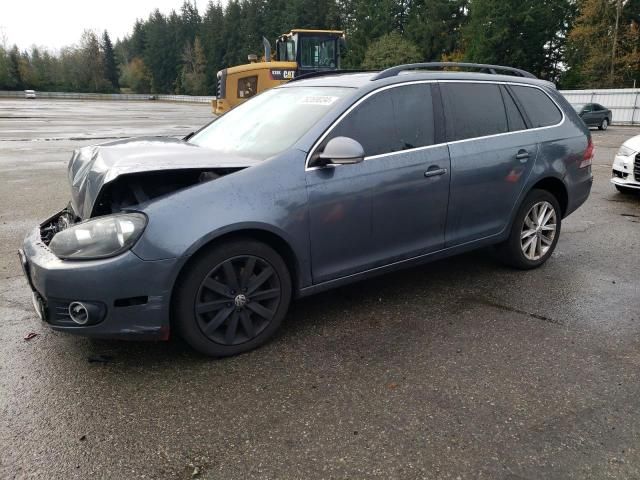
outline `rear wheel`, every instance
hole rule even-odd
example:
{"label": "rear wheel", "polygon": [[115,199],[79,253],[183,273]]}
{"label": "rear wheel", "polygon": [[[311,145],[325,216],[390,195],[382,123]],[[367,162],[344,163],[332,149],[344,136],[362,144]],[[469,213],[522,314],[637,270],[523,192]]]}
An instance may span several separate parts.
{"label": "rear wheel", "polygon": [[598,130],[603,130],[603,131],[607,130],[609,123],[608,119],[604,118],[601,123],[598,128],[600,129]]}
{"label": "rear wheel", "polygon": [[558,241],[561,227],[561,211],[557,199],[549,191],[536,189],[531,191],[524,200],[517,213],[511,229],[509,238],[497,248],[501,259],[506,263],[519,269],[530,269],[535,268],[545,263],[554,251]]}
{"label": "rear wheel", "polygon": [[266,342],[278,328],[287,312],[291,297],[291,278],[285,263],[279,255],[267,245],[251,240],[240,240],[222,244],[206,251],[197,257],[181,278],[176,290],[174,309],[174,317],[181,336],[195,349],[207,355],[218,357],[238,354],[252,349]]}

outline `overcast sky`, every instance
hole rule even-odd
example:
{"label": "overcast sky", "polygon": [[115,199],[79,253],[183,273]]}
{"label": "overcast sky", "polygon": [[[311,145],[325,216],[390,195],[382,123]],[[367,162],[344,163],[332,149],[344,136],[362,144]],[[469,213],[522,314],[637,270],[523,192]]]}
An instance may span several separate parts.
{"label": "overcast sky", "polygon": [[[8,45],[16,44],[22,49],[27,49],[33,44],[55,50],[63,46],[77,44],[84,29],[91,29],[101,32],[107,28],[113,42],[131,32],[136,18],[147,18],[153,9],[158,8],[161,12],[166,13],[173,9],[179,10],[184,0],[21,0],[0,0],[0,43],[5,38]],[[203,14],[208,0],[199,0],[197,4],[199,11]]]}

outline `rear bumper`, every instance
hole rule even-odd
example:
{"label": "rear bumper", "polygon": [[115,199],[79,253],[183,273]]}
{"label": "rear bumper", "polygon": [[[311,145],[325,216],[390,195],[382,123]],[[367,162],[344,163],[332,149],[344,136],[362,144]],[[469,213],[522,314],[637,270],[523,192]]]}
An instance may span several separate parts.
{"label": "rear bumper", "polygon": [[[119,338],[161,340],[168,339],[170,320],[169,316],[172,285],[172,274],[176,260],[144,261],[130,251],[113,258],[87,261],[74,261],[62,260],[55,256],[41,240],[39,228],[35,228],[25,239],[20,255],[27,280],[34,293],[34,305],[39,314],[54,330],[97,338]],[[82,302],[92,308],[93,316],[89,324],[81,326],[73,322],[68,313],[68,307],[71,302]]]}
{"label": "rear bumper", "polygon": [[589,176],[582,181],[573,183],[570,187],[567,209],[564,216],[566,217],[572,213],[583,204],[585,203],[589,196],[593,185],[593,177],[590,173]]}

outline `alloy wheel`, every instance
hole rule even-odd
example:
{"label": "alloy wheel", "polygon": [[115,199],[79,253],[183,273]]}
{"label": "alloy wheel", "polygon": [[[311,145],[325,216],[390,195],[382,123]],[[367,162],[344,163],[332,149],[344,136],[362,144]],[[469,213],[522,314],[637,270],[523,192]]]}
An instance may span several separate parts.
{"label": "alloy wheel", "polygon": [[546,201],[541,201],[533,205],[525,217],[521,232],[521,246],[524,256],[531,261],[536,261],[545,256],[553,244],[557,230],[557,219],[556,212],[552,204]]}
{"label": "alloy wheel", "polygon": [[203,280],[198,290],[194,307],[198,325],[206,337],[216,343],[229,346],[242,344],[258,336],[271,322],[278,308],[281,297],[281,289],[280,280],[276,271],[266,260],[255,256],[247,255],[230,258],[217,265]]}

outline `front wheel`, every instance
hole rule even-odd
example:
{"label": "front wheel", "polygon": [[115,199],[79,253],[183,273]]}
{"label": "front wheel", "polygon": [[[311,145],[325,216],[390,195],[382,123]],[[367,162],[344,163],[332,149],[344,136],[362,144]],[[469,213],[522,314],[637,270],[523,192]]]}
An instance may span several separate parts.
{"label": "front wheel", "polygon": [[604,118],[598,128],[603,131],[607,130],[609,123],[608,119]]}
{"label": "front wheel", "polygon": [[278,328],[287,312],[291,297],[291,278],[285,262],[271,247],[257,241],[240,239],[216,246],[198,255],[190,264],[177,285],[173,308],[174,320],[182,337],[195,349],[209,356],[220,357],[239,354],[257,347],[266,342]]}
{"label": "front wheel", "polygon": [[539,266],[546,262],[553,252],[557,244],[561,228],[561,212],[557,198],[546,190],[536,190],[531,191],[524,200],[517,213],[511,229],[509,238],[502,244],[498,246],[501,259],[511,266],[522,269],[531,269]]}

